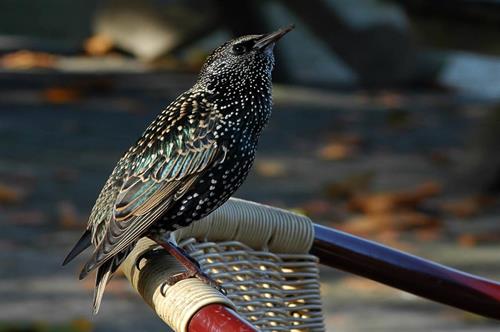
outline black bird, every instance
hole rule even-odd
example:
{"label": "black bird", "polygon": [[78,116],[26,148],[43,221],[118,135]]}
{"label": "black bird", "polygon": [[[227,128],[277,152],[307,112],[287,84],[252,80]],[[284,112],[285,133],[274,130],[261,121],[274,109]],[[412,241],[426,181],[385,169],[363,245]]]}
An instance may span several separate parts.
{"label": "black bird", "polygon": [[[274,63],[273,48],[275,43],[294,27],[290,26],[268,34],[243,36],[230,41],[217,48],[207,59],[194,86],[182,94],[162,112],[149,126],[138,141],[121,158],[104,186],[92,210],[86,231],[64,261],[63,266],[92,244],[95,248],[92,256],[81,271],[80,280],[93,270],[97,268],[96,285],[94,296],[94,314],[98,311],[104,289],[109,279],[141,237],[148,236],[168,248],[164,240],[170,232],[188,225],[194,221],[203,218],[221,205],[240,187],[252,166],[260,133],[271,115],[272,101],[271,92],[272,88],[271,75]],[[184,258],[183,262],[189,269],[183,277],[196,276],[208,281],[202,272],[192,267],[196,264]],[[182,253],[171,247],[170,252],[182,260]]]}

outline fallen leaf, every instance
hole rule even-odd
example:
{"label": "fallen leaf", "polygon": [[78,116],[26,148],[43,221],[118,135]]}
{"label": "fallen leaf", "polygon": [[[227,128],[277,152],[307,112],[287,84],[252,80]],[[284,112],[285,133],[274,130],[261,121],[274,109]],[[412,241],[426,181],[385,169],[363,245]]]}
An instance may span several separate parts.
{"label": "fallen leaf", "polygon": [[474,216],[480,213],[484,208],[493,204],[497,201],[495,198],[483,196],[472,196],[445,202],[441,204],[441,209],[446,212],[456,216],[460,218],[466,218]]}
{"label": "fallen leaf", "polygon": [[11,186],[9,186],[5,184],[0,184],[0,204],[15,204],[21,202],[25,196],[25,191],[24,193],[22,189]]}
{"label": "fallen leaf", "polygon": [[320,159],[327,160],[342,160],[351,158],[356,155],[359,151],[359,145],[361,144],[362,140],[359,135],[353,134],[343,134],[341,135],[336,135],[330,138],[326,144],[317,151],[317,154]]}
{"label": "fallen leaf", "polygon": [[421,241],[428,242],[439,240],[441,236],[441,228],[439,227],[427,227],[429,228],[420,229],[416,230],[415,233],[416,238]]}
{"label": "fallen leaf", "polygon": [[71,321],[71,324],[70,324],[73,331],[78,332],[90,332],[93,330],[93,326],[92,322],[87,319],[83,318],[78,318],[80,319],[75,319]]}
{"label": "fallen leaf", "polygon": [[463,247],[473,247],[477,245],[477,239],[474,235],[470,234],[464,234],[458,237],[458,244]]}
{"label": "fallen leaf", "polygon": [[383,213],[390,212],[396,209],[399,203],[398,194],[390,193],[377,193],[379,194],[361,195],[357,195],[351,199],[348,205],[349,208],[354,211],[360,211],[364,213]]}
{"label": "fallen leaf", "polygon": [[35,68],[44,69],[49,69],[54,68],[57,60],[57,57],[51,54],[39,52],[34,52],[25,50],[21,50],[16,52],[7,54],[0,58],[0,67],[11,69],[31,69]]}
{"label": "fallen leaf", "polygon": [[440,225],[438,220],[425,214],[411,211],[396,211],[391,213],[383,213],[355,216],[339,226],[340,229],[347,232],[365,236],[378,233],[387,230],[395,230],[399,231],[429,227],[435,227]]}
{"label": "fallen leaf", "polygon": [[393,92],[386,91],[381,93],[376,97],[376,101],[377,101],[386,107],[390,109],[392,109],[397,108],[397,109],[401,108],[404,104],[404,99],[402,95],[397,93]]}
{"label": "fallen leaf", "polygon": [[384,193],[366,194],[355,195],[349,202],[349,208],[354,211],[360,211],[366,213],[386,213],[403,208],[409,208],[414,207],[426,199],[438,195],[441,191],[441,187],[438,183],[432,182],[427,182],[410,191],[404,191]]}
{"label": "fallen leaf", "polygon": [[340,143],[332,143],[323,147],[318,151],[318,155],[321,159],[326,160],[342,160],[350,158],[355,154],[356,150],[351,146],[346,144]]}
{"label": "fallen leaf", "polygon": [[63,104],[77,101],[81,99],[82,95],[80,91],[74,88],[68,87],[52,87],[46,89],[42,91],[42,97],[44,100],[46,102],[54,104]]}
{"label": "fallen leaf", "polygon": [[255,167],[256,172],[261,176],[268,177],[277,177],[284,176],[286,173],[286,168],[284,164],[282,162],[274,160],[260,160],[256,162]]}
{"label": "fallen leaf", "polygon": [[485,233],[469,234],[463,234],[458,237],[457,241],[460,246],[467,247],[471,247],[475,246],[480,243],[483,244],[488,243],[497,244],[500,240],[500,231],[494,232],[489,232]]}

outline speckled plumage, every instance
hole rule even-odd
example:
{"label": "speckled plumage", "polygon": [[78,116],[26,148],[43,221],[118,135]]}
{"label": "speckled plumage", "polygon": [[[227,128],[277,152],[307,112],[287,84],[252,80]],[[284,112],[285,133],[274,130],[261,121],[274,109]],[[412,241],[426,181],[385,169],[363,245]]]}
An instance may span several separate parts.
{"label": "speckled plumage", "polygon": [[[95,249],[92,257],[82,269],[81,279],[94,269],[98,268],[94,308],[96,313],[105,286],[109,278],[133,247],[140,237],[153,234],[163,234],[185,226],[207,215],[222,204],[240,187],[252,166],[259,136],[271,113],[271,73],[274,62],[272,46],[289,29],[270,39],[267,35],[254,35],[241,37],[226,43],[214,51],[203,66],[198,80],[192,88],[181,95],[156,117],[141,137],[120,160],[104,186],[91,213],[87,229]],[[81,251],[70,253],[68,261]]]}

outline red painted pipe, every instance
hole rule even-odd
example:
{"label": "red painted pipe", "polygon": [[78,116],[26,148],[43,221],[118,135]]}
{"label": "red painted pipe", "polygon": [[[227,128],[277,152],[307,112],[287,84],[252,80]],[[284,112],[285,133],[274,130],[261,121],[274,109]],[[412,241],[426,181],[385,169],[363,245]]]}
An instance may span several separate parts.
{"label": "red painted pipe", "polygon": [[244,320],[234,311],[220,304],[210,304],[201,308],[191,319],[188,326],[188,332],[257,332],[258,330],[250,325],[249,323]]}
{"label": "red painted pipe", "polygon": [[362,276],[399,289],[442,303],[487,317],[500,320],[500,283],[482,278],[423,259],[346,233],[319,225],[314,225],[315,233],[315,239],[311,253],[315,255],[320,259],[320,263]]}

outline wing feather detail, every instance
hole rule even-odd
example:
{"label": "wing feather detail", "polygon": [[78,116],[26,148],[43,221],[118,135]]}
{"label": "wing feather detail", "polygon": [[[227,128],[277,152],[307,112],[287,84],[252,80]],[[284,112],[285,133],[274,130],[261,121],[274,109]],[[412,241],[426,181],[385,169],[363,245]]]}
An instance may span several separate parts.
{"label": "wing feather detail", "polygon": [[[112,257],[132,244],[156,221],[167,212],[174,201],[179,200],[210,166],[223,159],[226,149],[218,145],[214,130],[220,119],[220,115],[213,106],[204,98],[194,98],[182,95],[161,114],[148,128],[141,138],[120,161],[109,181],[119,179],[121,184],[114,194],[110,209],[104,214],[93,211],[89,223],[93,233],[93,241],[96,248],[93,256],[83,269],[81,276],[85,276],[90,271],[103,264]],[[107,202],[112,199],[102,192],[96,204],[96,208],[101,198]]]}

